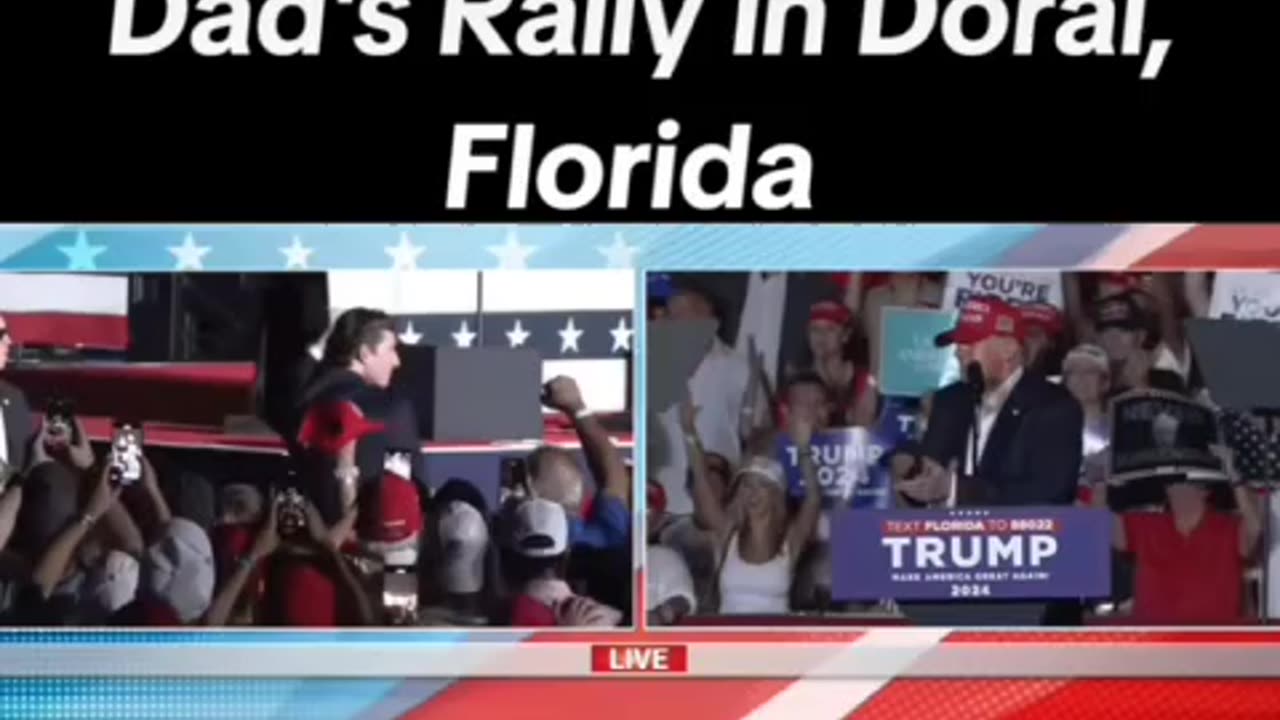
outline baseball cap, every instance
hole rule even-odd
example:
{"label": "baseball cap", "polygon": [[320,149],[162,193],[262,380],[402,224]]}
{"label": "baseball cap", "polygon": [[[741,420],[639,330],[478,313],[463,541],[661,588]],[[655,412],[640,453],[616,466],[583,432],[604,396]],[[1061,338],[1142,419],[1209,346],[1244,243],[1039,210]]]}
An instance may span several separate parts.
{"label": "baseball cap", "polygon": [[1075,366],[1081,366],[1103,372],[1110,371],[1110,362],[1106,353],[1101,347],[1091,344],[1083,344],[1077,346],[1067,353],[1062,364],[1064,372],[1068,371]]}
{"label": "baseball cap", "polygon": [[847,307],[834,301],[825,300],[813,304],[810,309],[809,322],[826,322],[841,326],[848,324],[853,316]]}
{"label": "baseball cap", "polygon": [[647,289],[650,300],[655,302],[664,303],[674,294],[674,288],[672,279],[670,275],[666,273],[653,273],[648,276],[647,281]]}
{"label": "baseball cap", "polygon": [[189,623],[199,618],[211,604],[216,577],[215,566],[210,540],[204,530],[190,520],[179,517],[172,520],[160,540],[148,549],[144,562],[145,585],[153,597],[171,607],[182,622]]}
{"label": "baseball cap", "polygon": [[1063,331],[1063,317],[1061,312],[1052,305],[1040,303],[1020,306],[1024,328],[1038,327],[1049,335],[1057,335]]}
{"label": "baseball cap", "polygon": [[486,518],[474,507],[465,501],[455,500],[445,506],[437,524],[440,542],[443,548],[443,560],[441,568],[442,581],[447,591],[462,594],[479,592],[483,589],[485,573],[485,552],[489,543],[489,530]]}
{"label": "baseball cap", "polygon": [[95,611],[104,616],[109,616],[135,600],[139,580],[140,566],[133,556],[113,548],[99,564],[88,573],[88,601]]}
{"label": "baseball cap", "polygon": [[1145,328],[1145,317],[1132,292],[1127,292],[1110,296],[1097,302],[1094,307],[1094,321],[1096,329],[1100,331],[1111,328],[1116,328],[1126,330],[1135,330]]}
{"label": "baseball cap", "polygon": [[545,499],[535,498],[521,502],[515,509],[512,539],[515,551],[526,557],[535,558],[545,558],[559,556],[567,551],[569,530],[567,513],[561,505]]}
{"label": "baseball cap", "polygon": [[1120,287],[1122,293],[1138,289],[1141,285],[1142,279],[1142,274],[1138,273],[1112,272],[1105,273],[1099,278],[1100,282]]}
{"label": "baseball cap", "polygon": [[1025,331],[1025,327],[1022,312],[1007,302],[998,298],[976,297],[966,300],[960,309],[956,326],[951,330],[940,334],[934,339],[938,348],[954,344],[972,345],[993,337],[1009,337],[1022,341]]}
{"label": "baseball cap", "polygon": [[760,479],[780,487],[785,487],[785,473],[781,464],[773,458],[761,456],[757,456],[749,459],[735,474],[735,480],[750,476]]}
{"label": "baseball cap", "polygon": [[[416,541],[425,524],[419,493],[414,482],[387,471],[379,483],[367,483],[363,486],[359,503],[357,526],[359,536],[366,549],[386,555],[394,551],[402,551],[405,558],[416,558]],[[402,564],[388,555],[384,560],[393,564]]]}
{"label": "baseball cap", "polygon": [[306,449],[314,449],[328,455],[335,455],[345,446],[366,436],[382,432],[385,428],[384,424],[367,420],[359,408],[353,402],[337,402],[316,405],[304,417],[298,438],[299,443]]}

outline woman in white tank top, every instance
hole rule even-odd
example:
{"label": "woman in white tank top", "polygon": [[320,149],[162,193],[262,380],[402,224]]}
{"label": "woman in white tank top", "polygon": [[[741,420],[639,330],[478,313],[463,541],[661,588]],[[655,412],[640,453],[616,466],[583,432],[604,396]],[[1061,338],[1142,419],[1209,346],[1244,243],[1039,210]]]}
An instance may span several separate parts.
{"label": "woman in white tank top", "polygon": [[791,424],[790,436],[796,445],[806,483],[806,493],[799,511],[789,520],[787,511],[785,474],[780,462],[765,456],[749,457],[734,478],[738,494],[731,511],[721,504],[707,481],[700,444],[692,429],[696,409],[686,404],[684,415],[687,442],[693,475],[693,496],[696,522],[714,533],[717,548],[723,548],[719,558],[717,579],[721,614],[773,615],[789,613],[789,596],[796,565],[802,550],[813,534],[821,509],[821,492],[809,447],[814,425],[795,418]]}

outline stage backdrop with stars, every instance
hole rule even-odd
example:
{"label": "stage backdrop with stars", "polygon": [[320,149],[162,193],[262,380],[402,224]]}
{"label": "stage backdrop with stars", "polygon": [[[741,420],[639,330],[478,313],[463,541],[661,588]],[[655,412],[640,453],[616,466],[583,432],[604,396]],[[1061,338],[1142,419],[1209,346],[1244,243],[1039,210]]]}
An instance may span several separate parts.
{"label": "stage backdrop with stars", "polygon": [[623,412],[628,410],[628,359],[632,349],[635,282],[632,270],[515,270],[331,271],[328,276],[331,315],[357,306],[378,308],[394,315],[401,343],[464,348],[482,347],[534,349],[543,357],[543,380],[564,374],[577,380],[587,403],[598,412]]}

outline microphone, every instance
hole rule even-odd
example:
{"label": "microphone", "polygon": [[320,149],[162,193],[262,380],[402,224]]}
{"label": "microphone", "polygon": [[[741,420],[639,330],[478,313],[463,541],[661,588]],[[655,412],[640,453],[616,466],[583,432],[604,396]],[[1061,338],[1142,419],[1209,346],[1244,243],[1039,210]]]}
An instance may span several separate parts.
{"label": "microphone", "polygon": [[985,390],[986,384],[981,365],[977,362],[970,362],[966,368],[966,383],[974,390],[976,395],[975,402],[980,404],[982,395]]}

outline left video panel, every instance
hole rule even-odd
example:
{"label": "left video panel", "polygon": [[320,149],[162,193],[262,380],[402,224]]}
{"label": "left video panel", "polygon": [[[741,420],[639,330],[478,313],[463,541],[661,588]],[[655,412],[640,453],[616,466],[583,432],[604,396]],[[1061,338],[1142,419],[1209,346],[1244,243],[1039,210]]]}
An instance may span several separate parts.
{"label": "left video panel", "polygon": [[159,627],[555,626],[630,627],[633,622],[631,469],[634,275],[631,271],[417,270],[262,273],[1,274],[0,300],[0,626]]}

